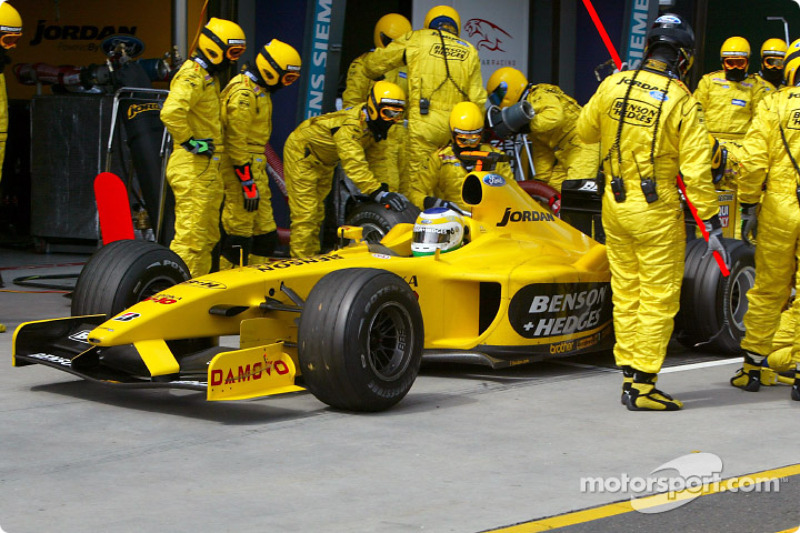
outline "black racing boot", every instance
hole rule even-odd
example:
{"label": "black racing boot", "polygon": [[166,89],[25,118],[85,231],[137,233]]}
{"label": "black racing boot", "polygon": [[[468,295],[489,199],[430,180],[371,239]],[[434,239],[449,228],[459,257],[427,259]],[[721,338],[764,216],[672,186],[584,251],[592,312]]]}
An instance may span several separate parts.
{"label": "black racing boot", "polygon": [[795,378],[793,386],[792,385],[791,396],[792,400],[800,401],[800,368],[795,369]]}
{"label": "black racing boot", "polygon": [[743,367],[739,369],[734,377],[730,381],[731,385],[749,392],[758,392],[761,384],[761,360],[764,357],[750,352],[745,352],[743,364]]}
{"label": "black racing boot", "polygon": [[627,396],[629,396],[633,379],[634,371],[632,367],[628,365],[621,366],[623,377],[623,382],[621,398],[621,402],[623,405],[627,405]]}
{"label": "black racing boot", "polygon": [[628,410],[635,411],[675,411],[681,409],[683,406],[682,402],[655,388],[658,375],[654,373],[646,373],[635,369],[631,386],[626,403]]}

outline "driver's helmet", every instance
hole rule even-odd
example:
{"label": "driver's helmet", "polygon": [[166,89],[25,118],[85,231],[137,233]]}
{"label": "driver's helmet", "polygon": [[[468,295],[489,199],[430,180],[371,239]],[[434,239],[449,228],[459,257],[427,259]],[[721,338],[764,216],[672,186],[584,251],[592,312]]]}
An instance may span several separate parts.
{"label": "driver's helmet", "polygon": [[461,216],[453,210],[441,207],[424,210],[418,217],[414,226],[411,248],[413,256],[425,256],[434,254],[438,248],[442,254],[461,247],[464,235],[464,225]]}

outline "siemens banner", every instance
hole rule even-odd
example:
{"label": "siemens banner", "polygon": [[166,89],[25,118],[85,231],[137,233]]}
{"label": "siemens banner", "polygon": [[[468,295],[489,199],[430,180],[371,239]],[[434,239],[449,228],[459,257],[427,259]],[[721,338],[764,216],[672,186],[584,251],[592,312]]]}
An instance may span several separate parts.
{"label": "siemens banner", "polygon": [[629,69],[636,69],[643,59],[648,29],[658,13],[659,0],[628,0],[626,10],[623,50],[621,59],[626,63]]}
{"label": "siemens banner", "polygon": [[315,4],[313,28],[311,34],[310,61],[304,61],[304,65],[309,65],[306,71],[308,76],[308,84],[303,115],[304,119],[322,114],[323,91],[325,82],[325,72],[327,64],[328,47],[330,38],[331,15],[332,0],[316,0]]}

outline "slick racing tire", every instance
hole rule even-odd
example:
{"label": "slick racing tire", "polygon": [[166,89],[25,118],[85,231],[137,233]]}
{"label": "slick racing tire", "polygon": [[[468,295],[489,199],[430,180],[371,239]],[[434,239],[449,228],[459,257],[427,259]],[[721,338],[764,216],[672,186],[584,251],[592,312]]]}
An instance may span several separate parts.
{"label": "slick racing tire", "polygon": [[723,243],[730,256],[730,276],[723,277],[715,260],[710,254],[704,258],[706,244],[704,240],[698,239],[687,243],[685,269],[681,295],[680,310],[676,319],[677,339],[684,345],[722,353],[735,354],[740,353],[740,342],[744,335],[743,317],[748,308],[746,293],[754,285],[755,273],[754,248],[739,240],[723,239]]}
{"label": "slick racing tire", "polygon": [[360,226],[363,228],[363,238],[370,243],[378,243],[389,230],[397,224],[402,223],[415,223],[416,219],[420,212],[417,207],[409,204],[407,208],[400,212],[385,207],[376,203],[370,202],[360,202],[347,217],[346,222],[349,225]]}
{"label": "slick racing tire", "polygon": [[190,278],[189,269],[178,255],[162,245],[153,242],[141,240],[121,240],[109,244],[96,251],[82,270],[76,284],[72,299],[71,310],[73,316],[93,314],[105,314],[109,317],[114,316],[134,304],[142,300]]}
{"label": "slick racing tire", "polygon": [[394,273],[376,269],[344,269],[327,274],[314,286],[303,308],[298,331],[298,355],[305,386],[321,401],[337,409],[370,412],[386,410],[401,400],[409,391],[419,372],[424,340],[423,320],[415,295],[405,281]]}

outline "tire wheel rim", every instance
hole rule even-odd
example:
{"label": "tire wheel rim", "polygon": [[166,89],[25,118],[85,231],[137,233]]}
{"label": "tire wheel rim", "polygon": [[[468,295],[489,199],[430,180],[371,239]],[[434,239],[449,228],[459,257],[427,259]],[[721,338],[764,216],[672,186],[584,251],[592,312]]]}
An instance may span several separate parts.
{"label": "tire wheel rim", "polygon": [[158,276],[150,280],[139,289],[136,294],[135,303],[140,302],[157,294],[164,291],[180,282],[166,276]]}
{"label": "tire wheel rim", "polygon": [[412,337],[412,321],[409,312],[403,307],[393,302],[387,302],[380,306],[373,315],[368,326],[367,337],[368,354],[367,359],[371,369],[376,376],[385,381],[394,381],[401,377],[411,362]]}
{"label": "tire wheel rim", "polygon": [[361,226],[363,229],[362,237],[369,243],[378,243],[384,237],[385,233],[381,227],[374,223],[369,222],[361,224]]}
{"label": "tire wheel rim", "polygon": [[732,324],[740,331],[745,331],[743,319],[748,307],[748,302],[745,294],[753,287],[755,279],[755,271],[754,267],[747,266],[739,271],[731,282],[731,288],[729,298],[727,302]]}

